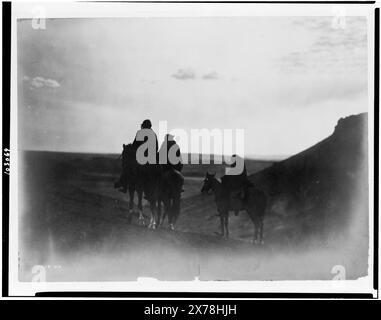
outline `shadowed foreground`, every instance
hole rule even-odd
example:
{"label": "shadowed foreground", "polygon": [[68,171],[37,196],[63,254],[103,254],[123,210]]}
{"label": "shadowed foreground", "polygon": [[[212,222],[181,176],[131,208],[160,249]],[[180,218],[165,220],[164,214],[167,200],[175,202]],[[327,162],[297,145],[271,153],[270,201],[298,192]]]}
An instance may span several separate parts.
{"label": "shadowed foreground", "polygon": [[[197,276],[200,280],[299,279],[332,279],[331,269],[335,265],[349,266],[346,277],[353,278],[367,274],[366,265],[358,264],[360,248],[347,246],[342,242],[311,239],[300,244],[285,239],[285,232],[280,225],[281,220],[268,216],[265,231],[266,242],[264,246],[254,246],[250,241],[252,237],[252,227],[246,214],[242,213],[237,217],[231,215],[231,238],[227,240],[220,238],[216,233],[219,229],[219,220],[216,214],[213,197],[200,195],[198,188],[202,179],[186,178],[186,190],[182,204],[182,212],[175,232],[168,230],[166,224],[161,229],[153,230],[138,225],[137,214],[129,224],[127,216],[128,205],[125,195],[112,189],[112,179],[92,176],[78,179],[73,178],[50,185],[46,193],[29,198],[25,196],[31,206],[25,209],[21,225],[23,240],[20,249],[20,281],[30,281],[32,277],[31,269],[36,264],[50,266],[47,270],[47,281],[109,281],[134,280],[138,277],[152,277],[164,280],[192,280]],[[145,205],[144,212],[148,221],[149,210]]]}
{"label": "shadowed foreground", "polygon": [[[44,152],[23,152],[19,185],[20,231],[20,280],[30,281],[32,277],[31,269],[35,265],[51,266],[47,269],[47,281],[74,281],[134,280],[138,277],[153,277],[163,280],[193,280],[196,276],[202,280],[254,280],[333,279],[332,268],[337,265],[345,267],[347,280],[367,275],[368,247],[368,227],[367,152],[364,146],[366,119],[365,114],[340,120],[332,136],[303,152],[278,163],[250,160],[246,162],[252,181],[268,194],[269,204],[264,223],[265,246],[255,246],[251,243],[254,227],[247,214],[242,211],[238,216],[230,215],[230,240],[222,239],[218,234],[220,227],[213,195],[201,195],[200,191],[206,171],[214,171],[220,178],[223,165],[186,165],[184,169],[185,181],[181,204],[181,211],[175,231],[169,231],[166,224],[158,230],[151,230],[139,225],[136,216],[129,222],[127,195],[117,191],[112,187],[120,172],[120,162],[117,155],[99,155]],[[148,221],[149,211],[147,203],[143,202],[145,216]]]}

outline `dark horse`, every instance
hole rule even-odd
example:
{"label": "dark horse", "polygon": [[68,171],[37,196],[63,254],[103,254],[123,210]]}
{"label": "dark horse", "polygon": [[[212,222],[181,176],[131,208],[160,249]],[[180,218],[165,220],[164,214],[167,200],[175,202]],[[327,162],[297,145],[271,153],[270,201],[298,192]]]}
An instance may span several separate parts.
{"label": "dark horse", "polygon": [[[157,221],[161,226],[166,216],[168,217],[168,224],[170,229],[174,231],[174,226],[177,220],[180,213],[180,204],[182,188],[184,183],[184,179],[181,173],[175,169],[171,168],[171,169],[163,171],[160,179],[158,197],[159,197],[158,206],[158,217]],[[164,215],[161,221],[161,201],[164,205]]]}
{"label": "dark horse", "polygon": [[[170,169],[163,171],[160,164],[152,164],[138,165],[136,158],[136,151],[132,144],[127,145],[123,144],[122,161],[122,174],[119,180],[115,184],[115,188],[122,187],[121,191],[129,191],[129,220],[133,213],[135,191],[138,196],[139,224],[145,224],[142,202],[143,192],[145,198],[149,203],[151,214],[150,220],[148,227],[153,229],[162,224],[167,215],[169,227],[173,230],[180,212],[180,200],[184,179],[180,172],[174,169]],[[164,204],[164,214],[161,220],[161,204]]]}
{"label": "dark horse", "polygon": [[[151,214],[150,220],[148,228],[156,229],[156,227],[162,225],[166,216],[168,217],[168,223],[171,230],[174,230],[174,225],[176,222],[180,212],[180,201],[183,183],[184,181],[183,176],[178,171],[170,169],[171,170],[162,171],[161,165],[150,164],[140,166],[139,178],[141,181],[145,199],[149,202]],[[162,218],[161,215],[162,204],[164,204],[164,214]]]}
{"label": "dark horse", "polygon": [[131,143],[127,145],[123,144],[123,150],[121,155],[122,159],[122,174],[119,180],[115,183],[114,187],[117,188],[122,187],[121,191],[129,191],[129,214],[128,218],[131,219],[133,213],[134,205],[134,196],[136,191],[138,198],[138,207],[139,219],[138,217],[139,224],[145,224],[143,213],[142,201],[143,193],[143,184],[140,177],[140,167],[136,160],[135,151]]}
{"label": "dark horse", "polygon": [[[144,194],[150,205],[151,213],[150,223],[149,223],[148,227],[154,229],[158,226],[162,225],[166,216],[168,217],[168,223],[171,230],[174,230],[174,225],[176,222],[180,212],[180,203],[182,188],[184,180],[183,176],[177,170],[171,169],[163,171],[160,165],[151,165],[143,165],[142,168],[143,173],[142,177]],[[164,214],[162,218],[161,215],[162,204],[164,204]]]}
{"label": "dark horse", "polygon": [[229,232],[228,227],[229,211],[236,211],[243,210],[247,212],[254,225],[254,235],[253,242],[257,244],[263,244],[263,224],[267,203],[267,197],[264,192],[252,186],[249,188],[247,198],[244,200],[238,200],[238,205],[233,203],[229,190],[219,181],[215,178],[215,174],[206,173],[206,176],[201,192],[208,192],[211,190],[214,192],[216,205],[220,216],[222,237],[228,238]]}

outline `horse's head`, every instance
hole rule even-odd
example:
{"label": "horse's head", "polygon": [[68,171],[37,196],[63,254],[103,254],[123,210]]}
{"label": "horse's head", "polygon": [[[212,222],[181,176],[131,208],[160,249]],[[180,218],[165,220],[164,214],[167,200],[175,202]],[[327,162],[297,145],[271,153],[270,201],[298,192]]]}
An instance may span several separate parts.
{"label": "horse's head", "polygon": [[132,143],[128,143],[130,144],[123,144],[123,151],[126,152],[127,152],[132,149]]}
{"label": "horse's head", "polygon": [[128,154],[131,154],[133,147],[131,143],[127,144],[123,144],[122,157],[123,161],[124,160],[130,155]]}
{"label": "horse's head", "polygon": [[215,178],[215,174],[210,174],[207,172],[204,180],[203,185],[201,189],[201,193],[206,193],[210,192],[211,189],[212,191],[213,183],[213,182]]}

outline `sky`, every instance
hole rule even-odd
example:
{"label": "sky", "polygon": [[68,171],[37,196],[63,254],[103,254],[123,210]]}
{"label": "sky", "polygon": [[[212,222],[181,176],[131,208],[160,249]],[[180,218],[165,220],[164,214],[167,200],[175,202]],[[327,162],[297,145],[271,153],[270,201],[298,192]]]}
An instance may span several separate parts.
{"label": "sky", "polygon": [[[47,19],[45,29],[33,29],[31,20],[19,20],[17,44],[18,56],[18,129],[19,149],[79,152],[91,152],[120,153],[122,143],[131,142],[144,119],[151,119],[154,130],[158,131],[159,121],[167,121],[169,129],[180,128],[188,132],[193,129],[244,129],[244,153],[249,156],[265,156],[292,155],[309,147],[330,135],[340,117],[368,111],[367,56],[367,22],[365,17],[347,17],[344,24],[337,28],[330,17],[192,17],[188,18],[127,18]],[[179,144],[183,152],[196,152],[185,145]]]}

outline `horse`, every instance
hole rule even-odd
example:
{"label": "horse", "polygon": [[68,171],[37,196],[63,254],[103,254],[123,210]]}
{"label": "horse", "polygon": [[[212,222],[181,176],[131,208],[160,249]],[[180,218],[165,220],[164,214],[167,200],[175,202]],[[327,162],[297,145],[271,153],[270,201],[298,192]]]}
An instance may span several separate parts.
{"label": "horse", "polygon": [[[168,218],[168,223],[170,230],[174,230],[174,226],[177,220],[180,213],[180,204],[182,189],[184,182],[184,178],[181,173],[177,170],[170,168],[170,169],[163,171],[161,177],[159,185],[158,214],[158,221],[159,225],[163,225],[166,215]],[[165,204],[164,205],[164,215],[161,221],[161,203]]]}
{"label": "horse", "polygon": [[215,178],[215,174],[209,174],[207,171],[201,191],[203,193],[213,191],[218,212],[220,217],[221,227],[221,236],[227,239],[229,236],[228,222],[229,224],[229,211],[243,210],[247,212],[254,225],[254,232],[253,243],[258,244],[263,244],[263,223],[267,205],[267,197],[264,192],[252,186],[249,187],[247,198],[243,201],[239,202],[240,206],[238,208],[232,205],[232,200],[230,194],[231,191],[226,189],[222,183]]}
{"label": "horse", "polygon": [[115,182],[114,187],[117,188],[122,187],[121,191],[125,192],[129,191],[129,213],[128,218],[130,222],[132,217],[134,206],[134,196],[136,191],[138,198],[138,223],[145,225],[145,220],[143,214],[142,198],[143,196],[143,185],[140,178],[140,168],[136,160],[135,154],[135,150],[132,144],[123,145],[123,150],[121,155],[122,161],[122,174],[119,181]]}
{"label": "horse", "polygon": [[[163,225],[166,216],[168,218],[169,229],[174,230],[174,226],[180,213],[180,203],[181,195],[184,179],[180,172],[174,169],[162,170],[162,166],[150,164],[152,165],[144,165],[142,170],[144,173],[142,177],[144,194],[150,205],[151,215],[150,221],[148,227],[154,229]],[[164,213],[161,217],[162,211],[162,203],[164,206]]]}
{"label": "horse", "polygon": [[[143,214],[142,201],[143,193],[145,198],[148,202],[150,207],[151,215],[148,228],[156,229],[157,226],[162,224],[166,216],[168,216],[168,222],[171,230],[174,230],[174,226],[180,211],[180,200],[184,179],[179,171],[172,169],[162,171],[161,164],[149,164],[139,165],[136,160],[136,151],[132,144],[123,145],[122,160],[123,168],[123,172],[119,181],[114,184],[116,188],[120,186],[129,191],[130,197],[130,203],[129,210],[131,215],[134,204],[133,200],[135,191],[137,192],[138,196],[139,220],[139,224],[145,222]],[[161,221],[161,203],[164,203],[164,215]]]}

